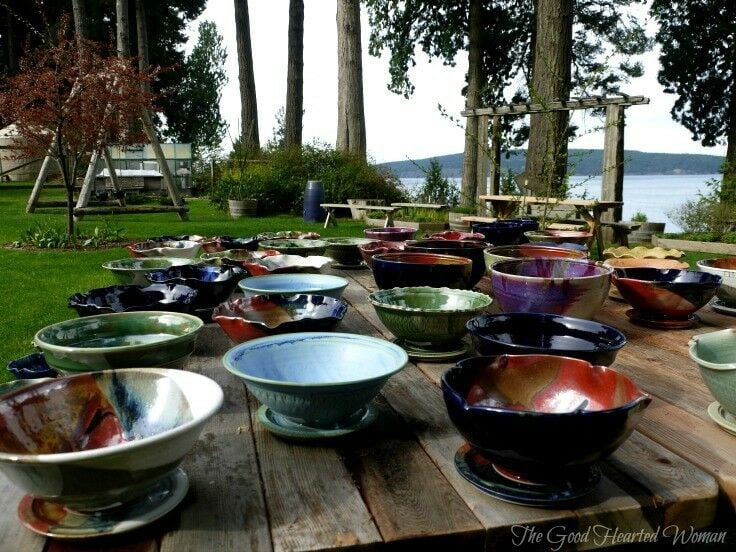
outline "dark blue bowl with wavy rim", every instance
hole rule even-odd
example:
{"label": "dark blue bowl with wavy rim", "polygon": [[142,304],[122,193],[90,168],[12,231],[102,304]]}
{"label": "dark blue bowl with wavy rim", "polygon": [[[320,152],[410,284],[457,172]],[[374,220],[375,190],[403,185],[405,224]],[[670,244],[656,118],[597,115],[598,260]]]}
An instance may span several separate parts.
{"label": "dark blue bowl with wavy rim", "polygon": [[625,335],[617,329],[594,321],[552,314],[536,313],[506,313],[500,314],[476,316],[465,324],[471,336],[476,350],[480,355],[525,354],[545,354],[582,359],[594,365],[609,366],[613,363],[619,350],[625,346],[627,342]]}
{"label": "dark blue bowl with wavy rim", "polygon": [[11,373],[18,379],[27,379],[54,378],[58,376],[58,372],[49,366],[42,352],[35,352],[23,357],[10,361],[7,366],[7,370]]}
{"label": "dark blue bowl with wavy rim", "polygon": [[145,274],[146,279],[153,283],[167,283],[185,285],[197,290],[198,294],[194,302],[195,310],[210,309],[227,300],[234,290],[240,280],[248,276],[248,272],[242,267],[228,265],[224,266],[211,265],[193,266],[184,265],[171,267],[165,270],[153,271]]}
{"label": "dark blue bowl with wavy rim", "polygon": [[498,221],[491,223],[476,223],[472,225],[472,231],[476,233],[482,233],[485,237],[485,241],[495,246],[520,244],[523,237],[524,227],[522,223],[517,221]]}
{"label": "dark blue bowl with wavy rim", "polygon": [[68,307],[76,310],[79,316],[88,316],[113,313],[136,311],[165,311],[189,313],[193,312],[199,292],[191,287],[185,285],[172,283],[160,283],[147,286],[127,285],[122,285],[93,289],[86,292],[74,294],[69,298]]}

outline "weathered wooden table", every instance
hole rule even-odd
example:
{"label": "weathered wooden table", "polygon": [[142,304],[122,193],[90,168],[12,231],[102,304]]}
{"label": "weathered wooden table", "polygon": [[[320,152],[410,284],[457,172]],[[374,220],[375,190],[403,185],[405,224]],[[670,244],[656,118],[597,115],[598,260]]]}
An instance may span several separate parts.
{"label": "weathered wooden table", "polygon": [[[521,544],[542,550],[595,547],[669,537],[688,538],[690,528],[711,527],[704,537],[717,542],[727,539],[723,550],[733,549],[734,534],[722,534],[713,525],[735,527],[733,509],[736,504],[736,438],[719,429],[705,414],[711,398],[685,348],[690,335],[732,326],[736,320],[716,313],[706,306],[701,312],[702,323],[695,329],[662,332],[633,326],[624,315],[626,305],[608,301],[597,318],[624,330],[630,342],[619,354],[614,367],[630,376],[655,397],[637,430],[602,466],[603,477],[597,488],[573,509],[536,509],[502,502],[479,491],[457,473],[452,459],[463,440],[448,419],[437,380],[449,364],[412,363],[390,380],[376,402],[381,415],[373,427],[340,442],[308,446],[288,443],[268,433],[254,417],[258,403],[248,395],[241,380],[224,370],[219,359],[231,344],[217,325],[207,325],[186,368],[215,378],[225,390],[225,402],[182,465],[190,477],[190,493],[179,507],[157,523],[134,533],[82,543],[47,540],[34,534],[20,525],[15,512],[21,493],[0,475],[0,551],[51,552],[86,550],[113,550],[121,552],[187,551],[324,550],[347,548],[379,548],[390,544],[416,551],[418,545],[432,551],[461,545],[463,550],[510,550]],[[374,285],[370,271],[343,271],[351,281],[343,296],[352,306],[338,330],[391,338],[365,298]]]}

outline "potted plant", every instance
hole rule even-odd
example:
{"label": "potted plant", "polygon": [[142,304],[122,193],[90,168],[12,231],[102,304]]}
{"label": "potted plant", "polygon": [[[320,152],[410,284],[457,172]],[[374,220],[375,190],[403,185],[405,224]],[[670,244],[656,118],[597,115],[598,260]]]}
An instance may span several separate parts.
{"label": "potted plant", "polygon": [[255,216],[257,211],[259,198],[263,196],[264,191],[271,185],[271,176],[266,166],[251,166],[238,174],[227,174],[218,181],[211,195],[211,201],[221,209],[227,208],[232,218],[240,218],[246,216]]}

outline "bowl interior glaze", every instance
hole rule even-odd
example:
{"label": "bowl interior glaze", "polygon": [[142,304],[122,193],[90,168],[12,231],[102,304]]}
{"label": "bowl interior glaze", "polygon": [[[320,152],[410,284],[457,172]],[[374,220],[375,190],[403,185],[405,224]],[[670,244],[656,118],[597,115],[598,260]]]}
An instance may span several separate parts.
{"label": "bowl interior glaze", "polygon": [[317,294],[321,292],[341,290],[348,286],[348,281],[338,276],[322,274],[295,273],[297,274],[273,274],[253,277],[242,280],[237,284],[243,291],[265,295],[274,294]]}
{"label": "bowl interior glaze", "polygon": [[736,270],[736,257],[726,257],[728,258],[710,259],[698,261],[698,264],[702,264],[702,265],[707,267],[725,270]]}
{"label": "bowl interior glaze", "polygon": [[146,274],[146,278],[153,283],[163,283],[176,281],[180,281],[184,283],[219,283],[246,276],[246,272],[243,268],[235,266],[221,266],[205,265],[203,266],[177,266],[161,271],[153,271]]}
{"label": "bowl interior glaze", "polygon": [[449,255],[424,253],[398,252],[396,253],[390,253],[375,255],[374,261],[379,260],[383,263],[395,265],[433,265],[456,266],[468,266],[472,264],[471,260],[467,258]]}
{"label": "bowl interior glaze", "polygon": [[417,231],[417,229],[409,227],[386,227],[384,228],[367,228],[363,231],[366,237],[374,240],[389,241],[404,241],[413,239]]}
{"label": "bowl interior glaze", "polygon": [[212,318],[217,321],[221,318],[231,318],[240,319],[248,323],[261,325],[269,329],[275,329],[284,324],[306,320],[317,320],[331,318],[338,320],[343,318],[347,310],[347,304],[342,300],[327,296],[301,294],[289,296],[263,296],[259,295],[244,297],[222,304],[215,309]]}
{"label": "bowl interior glaze", "polygon": [[501,274],[531,278],[550,279],[563,279],[576,278],[599,277],[612,274],[612,268],[599,265],[593,262],[560,258],[556,259],[536,258],[532,259],[518,259],[506,261],[499,261],[492,266],[493,271]]}
{"label": "bowl interior glaze", "polygon": [[492,301],[487,295],[471,291],[446,288],[416,287],[395,288],[374,292],[369,295],[369,301],[380,306],[408,312],[451,312],[476,311],[490,305]]}

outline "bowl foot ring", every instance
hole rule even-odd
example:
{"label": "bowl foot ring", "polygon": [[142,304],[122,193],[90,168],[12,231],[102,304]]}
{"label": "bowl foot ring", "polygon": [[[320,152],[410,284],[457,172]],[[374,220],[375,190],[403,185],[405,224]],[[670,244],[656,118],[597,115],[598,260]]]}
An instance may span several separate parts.
{"label": "bowl foot ring", "polygon": [[463,342],[452,343],[443,347],[423,347],[399,338],[396,338],[391,341],[405,350],[411,360],[429,362],[443,362],[469,355],[468,347]]}
{"label": "bowl foot ring", "polygon": [[278,436],[289,440],[300,441],[311,441],[337,438],[354,433],[367,427],[373,423],[379,415],[375,407],[369,404],[349,417],[345,423],[334,425],[330,427],[316,427],[298,423],[276,413],[265,405],[261,405],[257,411],[256,416],[268,431]]}
{"label": "bowl foot ring", "polygon": [[687,329],[696,326],[700,320],[697,315],[692,314],[685,318],[655,318],[647,316],[634,309],[628,309],[625,314],[632,323],[646,327],[658,329]]}
{"label": "bowl foot ring", "polygon": [[736,316],[736,305],[731,305],[719,299],[714,299],[711,303],[711,307],[717,312],[726,315],[732,316]]}
{"label": "bowl foot ring", "polygon": [[714,401],[709,406],[707,410],[709,417],[725,431],[736,437],[736,415],[732,414],[725,409],[718,401]]}

